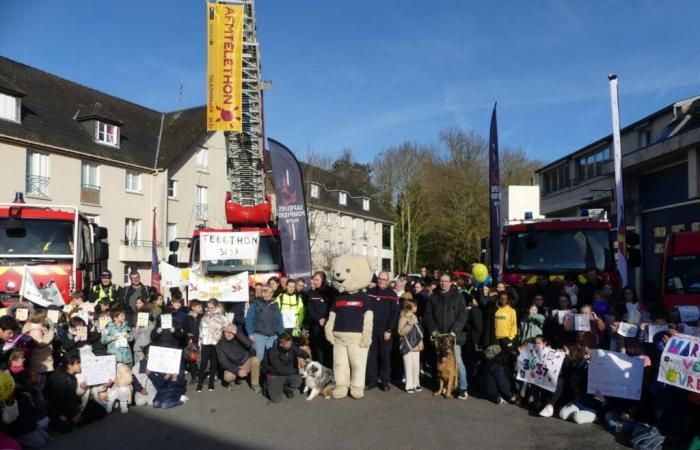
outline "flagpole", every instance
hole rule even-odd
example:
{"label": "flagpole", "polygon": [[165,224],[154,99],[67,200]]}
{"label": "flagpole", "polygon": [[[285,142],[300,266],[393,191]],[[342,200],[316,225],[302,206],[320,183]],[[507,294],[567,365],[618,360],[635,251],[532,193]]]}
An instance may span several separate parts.
{"label": "flagpole", "polygon": [[490,226],[490,270],[492,281],[494,284],[500,281],[500,234],[501,225],[500,202],[501,198],[500,185],[499,151],[498,144],[497,119],[497,103],[495,103],[493,109],[490,126],[489,147],[489,162]]}
{"label": "flagpole", "polygon": [[618,79],[616,74],[612,74],[608,76],[610,87],[613,139],[613,155],[615,179],[615,197],[617,229],[617,268],[620,275],[623,287],[628,284],[628,271],[627,267],[625,233],[626,233],[625,220],[624,195],[622,169],[619,105],[618,88]]}

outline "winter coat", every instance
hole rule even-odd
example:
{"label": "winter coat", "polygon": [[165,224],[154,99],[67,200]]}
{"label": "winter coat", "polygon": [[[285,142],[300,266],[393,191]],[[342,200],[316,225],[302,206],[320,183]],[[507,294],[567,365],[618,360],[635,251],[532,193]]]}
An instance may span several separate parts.
{"label": "winter coat", "polygon": [[201,320],[199,331],[199,343],[202,345],[215,345],[221,337],[223,329],[228,323],[228,321],[221,307],[220,306],[211,311],[206,311]]}
{"label": "winter coat", "polygon": [[155,346],[171,348],[181,348],[182,336],[182,331],[173,324],[174,332],[169,329],[161,329],[161,317],[158,317],[155,324],[151,330],[150,337],[151,344]]}
{"label": "winter coat", "polygon": [[454,288],[446,292],[436,290],[430,295],[426,309],[424,318],[424,322],[427,328],[430,333],[453,333],[457,336],[457,344],[462,345],[466,342],[466,336],[463,331],[467,320],[467,311],[464,298]]}
{"label": "winter coat", "polygon": [[545,321],[545,316],[541,314],[536,313],[530,314],[520,322],[520,327],[521,331],[519,337],[520,343],[534,343],[535,337],[543,334],[543,329]]}
{"label": "winter coat", "polygon": [[181,396],[185,394],[186,390],[186,382],[182,373],[179,374],[175,380],[165,379],[166,374],[155,372],[151,372],[148,378],[156,388],[157,392],[153,400],[155,402],[176,402],[180,401]]}
{"label": "winter coat", "polygon": [[468,305],[467,307],[468,315],[467,324],[465,328],[466,336],[465,351],[479,351],[481,347],[480,346],[481,337],[483,332],[483,318],[481,309],[477,306]]}
{"label": "winter coat", "polygon": [[134,338],[131,329],[127,323],[125,322],[118,326],[114,322],[110,322],[102,333],[101,342],[107,345],[108,354],[115,355],[117,362],[120,362],[129,365],[133,364],[133,359],[132,352],[128,344],[123,347],[117,347],[117,340],[112,340],[112,337],[117,336],[122,336],[126,338],[127,342],[131,342]]}
{"label": "winter coat", "polygon": [[52,345],[55,335],[53,330],[41,324],[26,322],[22,329],[22,333],[31,337],[33,345],[31,355],[29,358],[29,367],[31,371],[39,374],[54,371],[53,354],[53,349]]}
{"label": "winter coat", "polygon": [[45,397],[48,403],[48,414],[50,418],[57,419],[60,415],[68,419],[74,417],[81,412],[81,406],[82,402],[81,397],[77,392],[78,388],[78,382],[75,376],[68,373],[64,369],[60,369],[55,371],[49,376],[45,390]]}
{"label": "winter coat", "polygon": [[238,331],[233,339],[229,340],[224,337],[220,339],[216,346],[217,359],[219,366],[223,369],[234,373],[238,373],[238,368],[244,364],[251,356],[251,350],[254,344],[242,333]]}
{"label": "winter coat", "polygon": [[97,356],[105,356],[103,355],[99,355],[94,351],[95,343],[101,343],[101,333],[89,332],[86,340],[76,340],[77,331],[69,328],[60,338],[62,350],[66,357],[69,356],[80,356],[80,351],[82,348],[87,346],[91,348],[93,353]]}
{"label": "winter coat", "polygon": [[187,341],[191,339],[193,343],[197,344],[199,340],[199,332],[200,324],[203,314],[196,315],[193,311],[190,311],[185,318],[183,329],[183,333]]}
{"label": "winter coat", "polygon": [[294,344],[289,350],[283,349],[279,344],[279,340],[276,345],[266,350],[261,367],[265,374],[273,376],[290,376],[298,373],[297,364],[297,358],[309,359],[310,356]]}
{"label": "winter coat", "polygon": [[246,330],[248,335],[259,334],[267,336],[271,336],[280,334],[284,331],[282,315],[278,304],[274,301],[266,301],[262,299],[256,299],[250,307],[246,317]]}
{"label": "winter coat", "polygon": [[154,330],[155,326],[153,322],[149,321],[147,327],[137,327],[133,329],[133,333],[134,339],[133,349],[134,357],[135,361],[139,361],[143,359],[145,355],[144,356],[143,348],[151,344],[151,332]]}
{"label": "winter coat", "polygon": [[[402,337],[408,335],[413,327],[413,326],[418,324],[418,318],[413,312],[407,313],[402,312],[398,320],[398,325],[397,329],[398,335]],[[411,351],[422,351],[424,347],[422,339],[413,348]]]}

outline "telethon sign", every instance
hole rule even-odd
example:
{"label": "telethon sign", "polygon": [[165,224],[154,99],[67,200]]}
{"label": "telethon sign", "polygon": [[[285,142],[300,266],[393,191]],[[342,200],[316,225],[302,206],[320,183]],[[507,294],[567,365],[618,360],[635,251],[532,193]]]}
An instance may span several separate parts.
{"label": "telethon sign", "polygon": [[246,260],[256,260],[257,256],[260,239],[259,233],[255,232],[219,232],[215,233],[200,233],[200,260],[205,261]]}
{"label": "telethon sign", "polygon": [[207,131],[227,131],[242,132],[242,57],[243,37],[244,5],[211,4],[207,3],[207,34],[208,49],[207,82]]}

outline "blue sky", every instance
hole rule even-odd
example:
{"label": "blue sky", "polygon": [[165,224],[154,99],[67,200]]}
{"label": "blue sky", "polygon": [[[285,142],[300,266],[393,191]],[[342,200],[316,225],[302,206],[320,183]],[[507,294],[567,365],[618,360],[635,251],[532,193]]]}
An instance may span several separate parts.
{"label": "blue sky", "polygon": [[[370,161],[382,149],[405,142],[436,143],[439,131],[451,127],[472,128],[486,137],[493,101],[499,101],[499,127],[501,144],[525,149],[531,157],[548,162],[610,133],[608,73],[619,74],[622,124],[628,124],[679,99],[700,94],[700,39],[696,38],[700,2],[689,0],[665,4],[655,1],[528,1],[472,2],[461,0],[360,0],[349,2],[322,0],[257,0],[257,11],[264,77],[273,81],[273,89],[266,94],[267,134],[286,143],[302,157],[309,150],[333,157],[348,146],[360,161]],[[168,111],[205,103],[205,13],[203,0],[30,1],[0,0],[0,54],[154,109]],[[184,95],[179,101],[179,84],[184,86]]]}

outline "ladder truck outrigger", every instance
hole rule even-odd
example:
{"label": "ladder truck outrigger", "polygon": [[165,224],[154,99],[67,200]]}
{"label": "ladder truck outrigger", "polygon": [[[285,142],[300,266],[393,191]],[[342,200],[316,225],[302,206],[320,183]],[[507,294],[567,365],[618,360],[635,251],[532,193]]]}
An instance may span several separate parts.
{"label": "ladder truck outrigger", "polygon": [[[275,223],[270,195],[266,194],[266,174],[264,164],[264,134],[262,89],[260,75],[260,56],[256,30],[255,6],[253,0],[242,1],[245,13],[243,29],[242,77],[242,125],[243,129],[242,133],[225,132],[225,137],[227,160],[227,177],[229,185],[224,207],[227,222],[232,228],[222,229],[203,227],[195,229],[190,245],[189,267],[198,267],[203,276],[227,276],[247,271],[250,275],[249,282],[251,286],[258,282],[265,283],[271,276],[281,276],[283,272],[279,233]],[[257,260],[235,260],[201,261],[200,254],[200,236],[204,233],[231,233],[232,231],[249,232],[258,232],[260,237]],[[171,243],[170,250],[177,251],[177,243]]]}

